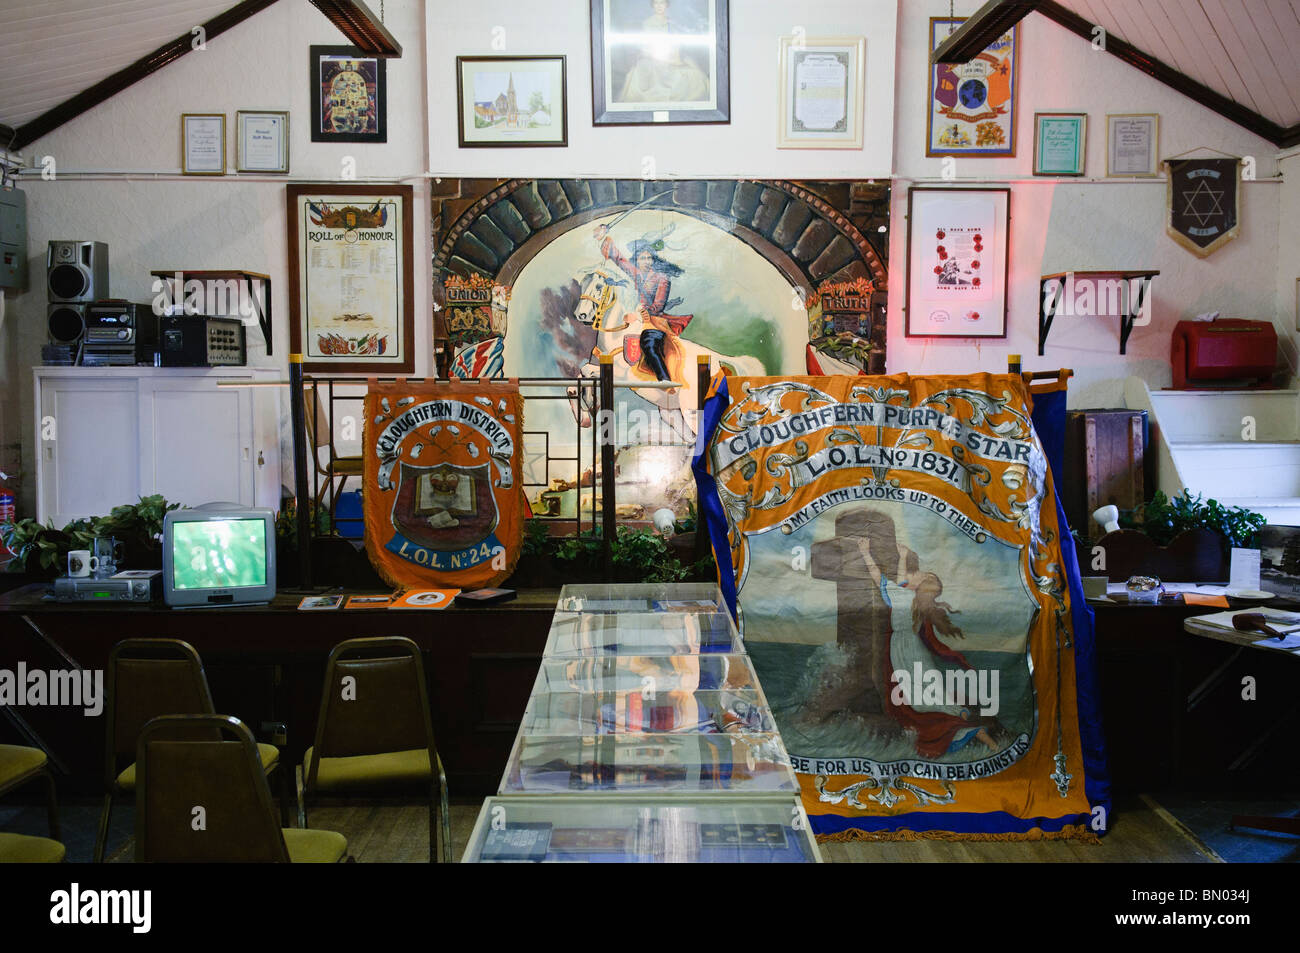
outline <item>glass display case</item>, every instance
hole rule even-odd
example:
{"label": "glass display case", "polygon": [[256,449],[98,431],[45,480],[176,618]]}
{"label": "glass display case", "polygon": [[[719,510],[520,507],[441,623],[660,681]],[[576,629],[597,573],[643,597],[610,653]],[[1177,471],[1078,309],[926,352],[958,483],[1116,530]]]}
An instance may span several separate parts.
{"label": "glass display case", "polygon": [[667,690],[657,687],[653,690],[639,689],[620,692],[548,692],[534,695],[529,702],[520,731],[526,735],[575,735],[625,733],[707,733],[742,731],[771,733],[777,730],[762,693],[750,690]]}
{"label": "glass display case", "polygon": [[799,787],[767,701],[718,588],[715,584],[569,585],[562,590],[540,669],[496,797],[486,803],[466,859],[476,861],[807,861],[820,859],[798,800]]}
{"label": "glass display case", "polygon": [[611,655],[684,655],[741,653],[743,649],[729,615],[724,610],[710,613],[634,612],[612,614],[556,611],[543,655],[553,658],[585,657]]}
{"label": "glass display case", "polygon": [[533,695],[562,692],[621,692],[637,690],[646,693],[670,691],[719,690],[725,689],[761,691],[750,660],[746,655],[729,653],[679,656],[611,656],[558,659],[543,658],[533,690]]}
{"label": "glass display case", "polygon": [[610,613],[662,611],[714,613],[720,610],[726,613],[726,606],[719,586],[715,583],[642,583],[638,584],[573,584],[563,586],[557,606],[557,612]]}
{"label": "glass display case", "polygon": [[797,795],[798,787],[788,756],[777,733],[727,732],[664,734],[636,733],[572,736],[532,735],[522,732],[517,737],[499,789],[499,795],[600,793],[604,794],[725,793]]}
{"label": "glass display case", "polygon": [[756,863],[819,863],[822,859],[798,798],[755,800],[737,797],[727,799],[655,798],[629,800],[551,797],[499,798],[486,799],[462,861],[468,863],[524,862],[657,863],[685,862]]}

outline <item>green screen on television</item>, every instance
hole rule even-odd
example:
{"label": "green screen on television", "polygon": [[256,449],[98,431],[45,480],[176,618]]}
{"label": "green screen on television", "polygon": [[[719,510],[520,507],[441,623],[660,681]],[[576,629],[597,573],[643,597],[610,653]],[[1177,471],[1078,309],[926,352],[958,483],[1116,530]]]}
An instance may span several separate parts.
{"label": "green screen on television", "polygon": [[173,585],[176,590],[251,587],[266,585],[266,553],[265,522],[260,519],[230,519],[222,520],[175,522],[172,527]]}

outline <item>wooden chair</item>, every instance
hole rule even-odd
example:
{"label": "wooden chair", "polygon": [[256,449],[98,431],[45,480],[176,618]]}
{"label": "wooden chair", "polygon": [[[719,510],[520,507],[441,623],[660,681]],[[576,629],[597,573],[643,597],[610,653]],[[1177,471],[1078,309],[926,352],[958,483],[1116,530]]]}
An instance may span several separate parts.
{"label": "wooden chair", "polygon": [[44,751],[37,748],[9,745],[0,745],[0,796],[38,779],[42,779],[46,788],[48,821],[51,837],[57,842],[60,836],[54,778],[49,767],[48,758]]}
{"label": "wooden chair", "polygon": [[249,730],[237,719],[226,715],[166,715],[149,721],[140,732],[136,758],[139,780],[136,786],[135,855],[136,862],[337,863],[347,856],[347,840],[338,832],[282,829],[276,817],[258,749]]}
{"label": "wooden chair", "polygon": [[437,860],[438,823],[441,819],[442,862],[451,862],[450,825],[446,776],[435,745],[420,649],[409,639],[398,637],[352,639],[337,645],[329,655],[314,745],[305,753],[300,776],[299,826],[307,827],[306,800],[316,794],[345,795],[399,787],[429,788],[429,862]]}
{"label": "wooden chair", "polygon": [[[338,495],[342,492],[349,478],[362,478],[364,470],[363,455],[339,456],[334,445],[332,417],[326,413],[319,386],[313,383],[304,384],[304,421],[311,457],[319,483],[314,499],[318,507],[323,499],[326,489],[330,488],[331,500],[331,525]],[[319,451],[323,448],[328,448],[328,465],[322,465]],[[333,481],[337,478],[341,479],[336,487]]]}
{"label": "wooden chair", "polygon": [[[110,654],[105,705],[106,738],[103,783],[105,792],[94,852],[94,862],[103,863],[114,796],[134,791],[137,783],[135,758],[139,733],[146,723],[160,716],[178,714],[212,715],[215,709],[199,655],[189,643],[172,639],[128,639],[117,644]],[[280,768],[279,750],[271,744],[260,744],[256,747],[267,775]],[[282,816],[287,827],[290,816],[289,770],[280,772]]]}

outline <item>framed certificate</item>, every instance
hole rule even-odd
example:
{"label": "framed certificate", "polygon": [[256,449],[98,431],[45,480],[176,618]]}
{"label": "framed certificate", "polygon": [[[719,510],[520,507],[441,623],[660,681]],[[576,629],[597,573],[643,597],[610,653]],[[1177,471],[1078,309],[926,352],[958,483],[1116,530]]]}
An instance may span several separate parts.
{"label": "framed certificate", "polygon": [[225,136],[225,114],[182,114],[182,173],[188,175],[224,175],[226,171]]}
{"label": "framed certificate", "polygon": [[779,74],[780,78],[778,148],[860,149],[863,145],[863,121],[865,37],[802,38],[780,37]]}
{"label": "framed certificate", "polygon": [[251,111],[239,110],[237,114],[237,172],[289,173],[289,113],[282,111]]}
{"label": "framed certificate", "polygon": [[1107,114],[1107,177],[1153,177],[1158,174],[1159,132],[1159,114]]}
{"label": "framed certificate", "polygon": [[967,189],[912,187],[908,196],[908,243],[905,335],[912,337],[1006,338],[1007,333],[1006,306],[1009,236],[1009,188]]}
{"label": "framed certificate", "polygon": [[413,370],[413,259],[412,186],[392,184],[359,185],[343,182],[286,186],[289,256],[290,352],[302,355],[305,373],[363,372],[370,374],[410,374]]}
{"label": "framed certificate", "polygon": [[1035,146],[1033,174],[1044,176],[1079,176],[1084,174],[1086,149],[1086,133],[1087,115],[1080,113],[1035,113]]}

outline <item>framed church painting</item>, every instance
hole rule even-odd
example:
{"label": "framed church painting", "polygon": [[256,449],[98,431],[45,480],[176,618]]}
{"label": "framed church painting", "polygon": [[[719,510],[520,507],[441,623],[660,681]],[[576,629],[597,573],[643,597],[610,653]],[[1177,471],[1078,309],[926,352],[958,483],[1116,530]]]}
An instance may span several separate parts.
{"label": "framed church painting", "polygon": [[461,56],[456,59],[458,99],[459,147],[494,147],[567,146],[566,59],[562,56]]}

